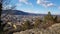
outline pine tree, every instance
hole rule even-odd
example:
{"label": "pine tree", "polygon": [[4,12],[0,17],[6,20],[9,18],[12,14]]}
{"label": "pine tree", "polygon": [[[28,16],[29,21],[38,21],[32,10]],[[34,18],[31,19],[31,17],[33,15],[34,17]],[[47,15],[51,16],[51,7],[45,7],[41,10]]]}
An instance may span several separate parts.
{"label": "pine tree", "polygon": [[50,12],[48,12],[48,13],[44,18],[43,26],[44,25],[43,27],[45,28],[48,27],[53,24],[55,23],[54,20],[54,19]]}
{"label": "pine tree", "polygon": [[53,17],[49,11],[48,14],[44,17],[44,21],[49,21],[47,20],[53,21],[54,20]]}

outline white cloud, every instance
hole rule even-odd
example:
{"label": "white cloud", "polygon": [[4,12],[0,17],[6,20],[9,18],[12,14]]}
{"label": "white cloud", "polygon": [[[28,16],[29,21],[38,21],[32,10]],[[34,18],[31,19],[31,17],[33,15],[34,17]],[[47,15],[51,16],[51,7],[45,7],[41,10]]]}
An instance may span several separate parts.
{"label": "white cloud", "polygon": [[41,0],[37,0],[37,4],[40,4],[41,2]]}
{"label": "white cloud", "polygon": [[44,7],[50,7],[55,5],[53,3],[49,3],[47,4],[43,4]]}
{"label": "white cloud", "polygon": [[49,4],[46,5],[48,6],[53,6],[54,4],[53,3],[49,3]]}
{"label": "white cloud", "polygon": [[28,0],[20,0],[18,1],[26,4],[28,4]]}
{"label": "white cloud", "polygon": [[42,5],[42,6],[47,7],[54,6],[54,4],[47,0],[37,0],[37,4]]}
{"label": "white cloud", "polygon": [[20,3],[24,3],[28,5],[32,5],[32,3],[27,1],[30,1],[28,0],[19,0]]}

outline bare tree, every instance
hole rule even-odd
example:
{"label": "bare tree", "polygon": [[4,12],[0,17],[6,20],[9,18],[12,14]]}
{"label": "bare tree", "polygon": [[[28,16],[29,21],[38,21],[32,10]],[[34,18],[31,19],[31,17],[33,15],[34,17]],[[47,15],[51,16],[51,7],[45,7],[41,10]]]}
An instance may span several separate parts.
{"label": "bare tree", "polygon": [[[1,20],[1,14],[3,10],[4,7],[2,6],[6,5],[6,7],[9,3],[10,5],[11,0],[0,0],[0,18]],[[0,24],[0,32],[1,34],[4,34],[2,33],[4,32],[1,33],[1,30],[2,32],[4,27],[5,27],[6,23],[2,24],[4,22],[0,20],[1,23]],[[11,6],[10,9],[8,8],[5,10],[11,10],[15,8],[17,6]],[[3,17],[7,16],[9,12],[10,14],[10,11],[5,11],[7,12]],[[7,1],[8,1],[8,2],[7,3]]]}
{"label": "bare tree", "polygon": [[[2,0],[0,0],[0,15],[1,15],[2,7]],[[1,16],[0,17],[1,20]]]}
{"label": "bare tree", "polygon": [[8,11],[11,10],[15,9],[16,6],[15,5],[11,5],[11,7],[8,6],[12,0],[3,0],[2,3],[2,10],[9,10],[5,12],[7,13],[2,17],[8,16],[6,15],[10,14],[13,14],[13,12]]}

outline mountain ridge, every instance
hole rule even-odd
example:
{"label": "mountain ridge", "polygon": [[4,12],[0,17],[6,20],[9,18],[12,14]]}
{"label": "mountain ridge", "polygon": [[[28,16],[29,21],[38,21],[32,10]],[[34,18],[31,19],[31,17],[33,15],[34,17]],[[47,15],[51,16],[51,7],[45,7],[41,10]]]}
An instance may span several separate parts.
{"label": "mountain ridge", "polygon": [[[7,14],[5,13],[16,15],[32,15],[39,16],[43,15],[44,16],[48,14],[42,14],[30,13],[19,10],[4,10],[3,9],[2,14]],[[59,14],[58,16],[60,16]]]}
{"label": "mountain ridge", "polygon": [[45,14],[40,14],[30,13],[22,11],[16,10],[3,10],[2,13],[3,14],[9,13],[7,14],[13,13],[13,15],[47,15]]}

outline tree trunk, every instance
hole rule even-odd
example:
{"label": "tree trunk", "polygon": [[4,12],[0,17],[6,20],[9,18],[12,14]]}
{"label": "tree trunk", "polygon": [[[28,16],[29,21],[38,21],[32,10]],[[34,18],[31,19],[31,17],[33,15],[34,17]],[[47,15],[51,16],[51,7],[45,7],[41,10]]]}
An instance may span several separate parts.
{"label": "tree trunk", "polygon": [[0,18],[1,20],[1,16],[2,8],[2,0],[0,0]]}

